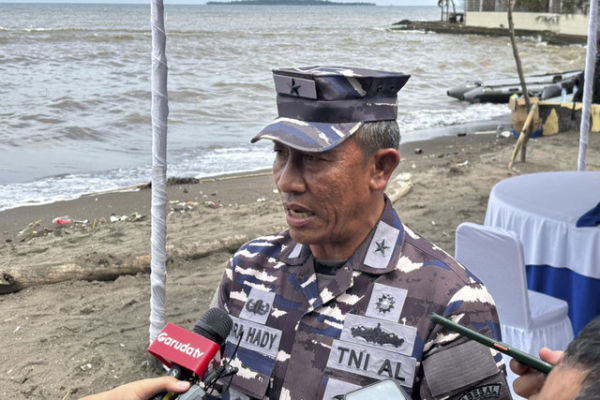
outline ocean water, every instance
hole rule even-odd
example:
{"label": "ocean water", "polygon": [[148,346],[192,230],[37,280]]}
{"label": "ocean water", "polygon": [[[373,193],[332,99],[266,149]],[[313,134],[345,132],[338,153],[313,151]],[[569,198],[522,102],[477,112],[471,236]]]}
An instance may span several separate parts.
{"label": "ocean water", "polygon": [[[399,96],[399,120],[404,142],[421,138],[417,132],[505,115],[508,111],[504,105],[462,103],[445,95],[447,89],[469,79],[486,79],[517,76],[509,38],[468,35],[449,35],[389,29],[393,23],[403,19],[434,20],[440,17],[438,7],[232,6],[166,5],[167,57],[169,67],[168,176],[198,177],[270,167],[273,158],[270,143],[249,144],[249,139],[277,115],[271,70],[278,67],[320,64],[354,66],[400,71],[413,75]],[[86,193],[150,181],[152,131],[150,117],[151,34],[149,5],[83,4],[0,4],[0,210],[76,197]],[[526,74],[581,69],[585,63],[584,46],[551,46],[533,37],[518,40]]]}

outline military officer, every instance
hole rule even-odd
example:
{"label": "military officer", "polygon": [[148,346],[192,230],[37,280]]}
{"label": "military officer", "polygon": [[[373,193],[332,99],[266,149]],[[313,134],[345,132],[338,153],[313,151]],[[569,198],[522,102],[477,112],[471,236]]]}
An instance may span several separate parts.
{"label": "military officer", "polygon": [[381,379],[394,379],[415,399],[510,399],[500,354],[432,323],[428,316],[433,311],[496,339],[500,338],[498,318],[492,298],[481,283],[450,256],[402,223],[384,190],[399,161],[399,131],[397,123],[397,93],[409,79],[409,75],[367,69],[317,66],[273,70],[279,116],[251,140],[271,139],[275,154],[273,173],[289,229],[250,241],[239,249],[230,260],[214,302],[229,313],[235,322],[224,353],[239,370],[225,396],[234,399],[332,399]]}

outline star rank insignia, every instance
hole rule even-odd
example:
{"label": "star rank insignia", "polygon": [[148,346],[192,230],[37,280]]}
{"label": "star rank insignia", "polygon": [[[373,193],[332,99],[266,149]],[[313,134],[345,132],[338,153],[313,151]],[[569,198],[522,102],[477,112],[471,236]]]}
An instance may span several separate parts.
{"label": "star rank insignia", "polygon": [[379,252],[384,256],[387,249],[389,249],[389,246],[386,246],[385,241],[385,239],[383,239],[379,242],[375,242],[377,247],[374,252],[376,253]]}
{"label": "star rank insignia", "polygon": [[298,89],[302,86],[300,84],[296,84],[295,80],[292,78],[290,85],[289,83],[290,89],[290,94],[294,94],[299,97],[299,93]]}

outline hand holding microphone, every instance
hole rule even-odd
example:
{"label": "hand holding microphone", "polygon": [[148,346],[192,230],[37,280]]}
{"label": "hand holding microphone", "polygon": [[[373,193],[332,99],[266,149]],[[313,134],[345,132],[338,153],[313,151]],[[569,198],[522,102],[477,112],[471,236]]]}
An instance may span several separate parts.
{"label": "hand holding microphone", "polygon": [[[233,324],[232,320],[226,312],[217,308],[210,308],[194,326],[193,333],[169,322],[150,346],[148,351],[165,365],[170,368],[167,375],[182,380],[190,380],[196,382],[202,379],[211,362],[224,344]],[[166,392],[156,395],[152,400],[175,399],[175,394]],[[197,384],[192,386],[194,393],[200,393],[194,398],[201,398],[200,391],[202,390]]]}

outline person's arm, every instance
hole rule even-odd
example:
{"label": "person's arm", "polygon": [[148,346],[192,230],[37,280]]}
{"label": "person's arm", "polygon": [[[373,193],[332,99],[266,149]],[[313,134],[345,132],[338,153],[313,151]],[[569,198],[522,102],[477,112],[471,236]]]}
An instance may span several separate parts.
{"label": "person's arm", "polygon": [[136,381],[116,387],[112,390],[84,397],[80,400],[107,400],[111,399],[128,400],[146,400],[157,394],[164,392],[170,392],[181,393],[186,391],[190,388],[190,383],[186,381],[180,381],[173,377],[164,377],[147,379]]}
{"label": "person's arm", "polygon": [[[482,392],[494,394],[498,400],[511,400],[510,390],[505,375],[505,369],[501,353],[491,351],[488,347],[469,339],[438,324],[434,326],[427,339],[425,347],[431,349],[425,352],[422,364],[423,377],[420,383],[420,396],[424,399],[438,399],[457,400],[465,398],[480,398]],[[453,295],[445,308],[452,311],[443,315],[459,324],[497,340],[501,340],[497,312],[492,298],[482,284],[474,280],[459,288]]]}
{"label": "person's arm", "polygon": [[[546,379],[547,375],[518,362],[512,358],[510,362],[510,367],[513,372],[520,376],[513,383],[513,388],[516,394],[525,398],[528,398],[540,392],[541,389]],[[545,361],[553,365],[558,364],[564,356],[564,351],[554,351],[544,347],[539,352],[540,358]]]}

